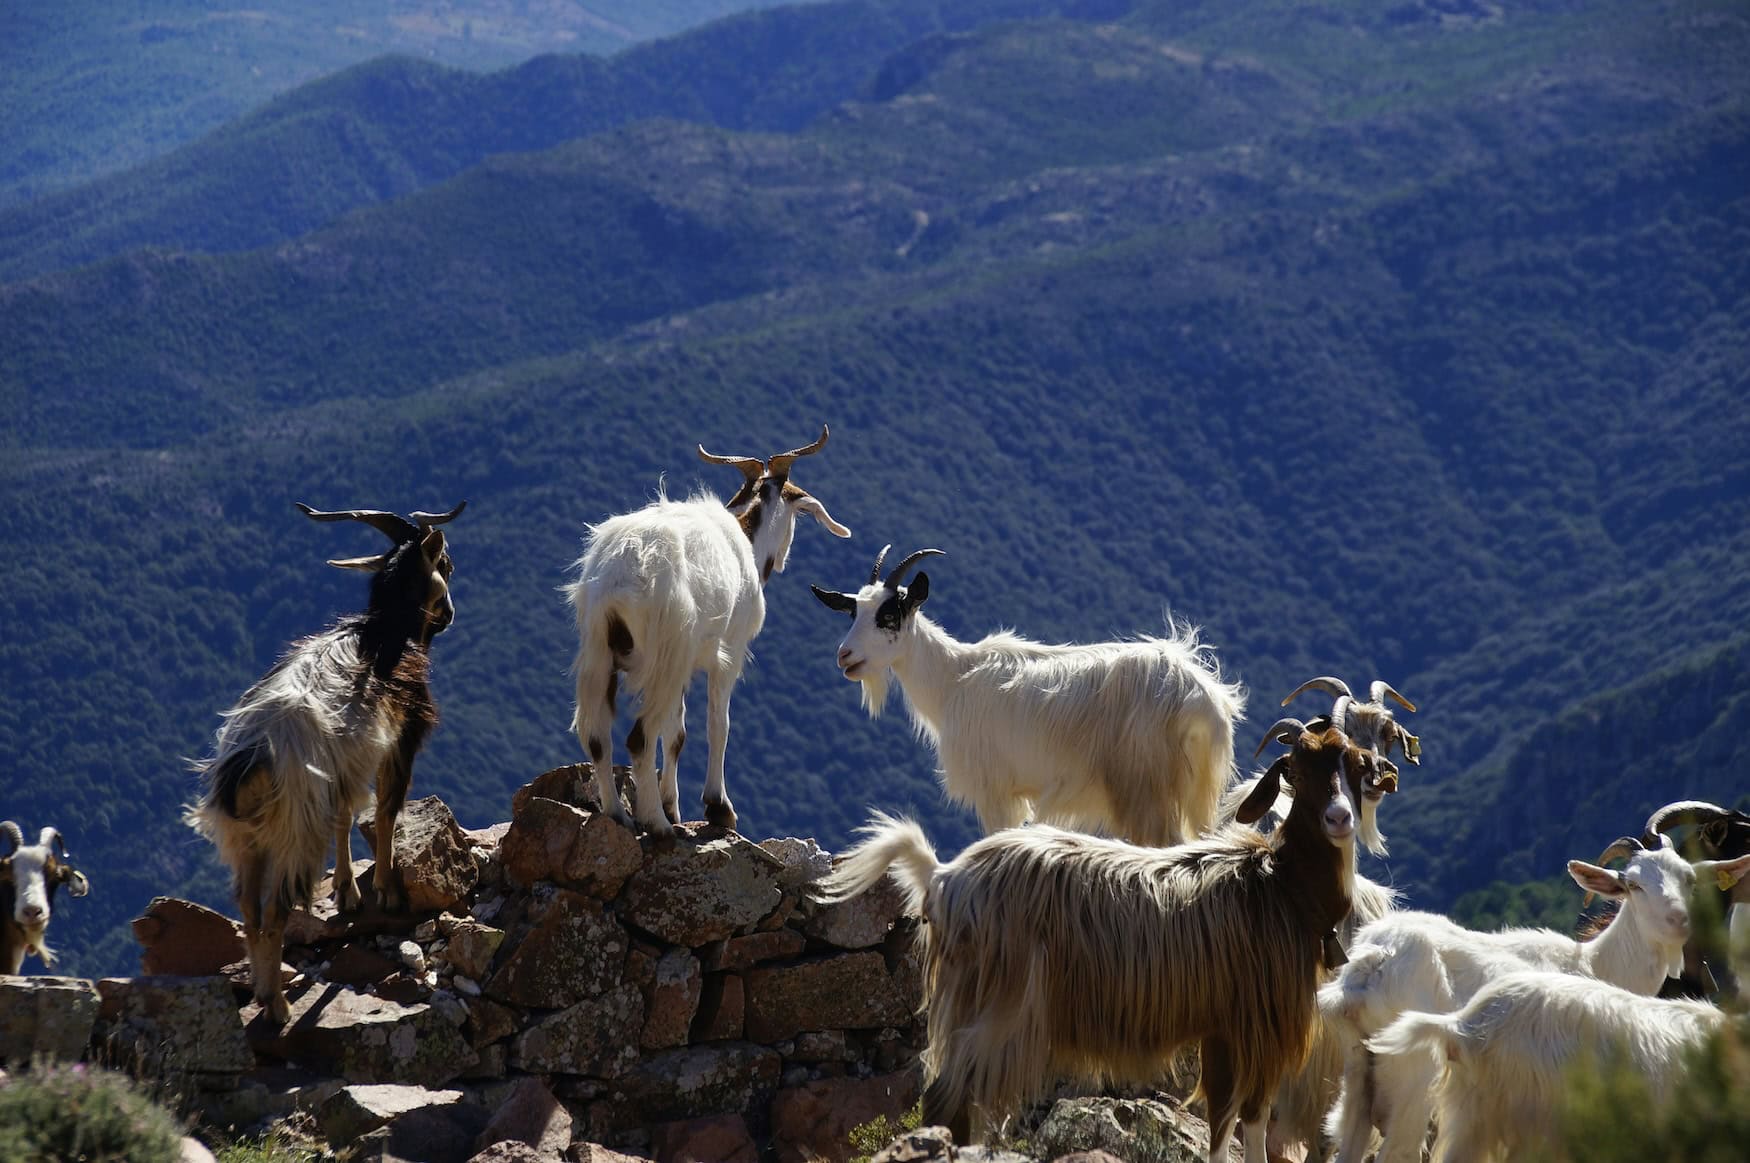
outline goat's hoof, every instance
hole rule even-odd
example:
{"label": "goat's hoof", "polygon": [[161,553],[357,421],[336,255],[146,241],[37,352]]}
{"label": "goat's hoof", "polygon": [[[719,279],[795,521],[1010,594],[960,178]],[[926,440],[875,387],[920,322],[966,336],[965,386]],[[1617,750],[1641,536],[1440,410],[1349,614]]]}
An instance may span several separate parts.
{"label": "goat's hoof", "polygon": [[257,994],[256,1000],[277,1025],[283,1026],[290,1021],[290,1009],[289,1002],[282,991],[264,998]]}
{"label": "goat's hoof", "polygon": [[398,913],[406,910],[406,896],[399,885],[391,884],[377,886],[376,896],[378,904],[381,910],[386,913]]}
{"label": "goat's hoof", "polygon": [[340,884],[335,885],[332,899],[338,911],[342,913],[348,913],[358,911],[362,905],[362,893],[355,882],[348,882],[344,885]]}
{"label": "goat's hoof", "polygon": [[664,816],[653,821],[640,821],[640,825],[651,838],[659,840],[667,840],[672,838],[674,834],[674,825]]}
{"label": "goat's hoof", "polygon": [[678,803],[665,803],[664,808],[665,815],[671,824],[678,825],[683,821],[679,811]]}
{"label": "goat's hoof", "polygon": [[730,830],[736,830],[738,817],[729,801],[725,800],[718,803],[705,802],[706,821],[710,826]]}

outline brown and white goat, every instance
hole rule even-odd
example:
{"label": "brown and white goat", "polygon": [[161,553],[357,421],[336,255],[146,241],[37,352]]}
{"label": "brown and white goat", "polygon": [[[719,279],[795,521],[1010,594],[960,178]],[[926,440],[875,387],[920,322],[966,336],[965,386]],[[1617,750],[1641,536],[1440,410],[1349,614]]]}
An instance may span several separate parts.
{"label": "brown and white goat", "polygon": [[216,844],[232,873],[249,949],[255,998],[282,1024],[290,1016],[279,973],[285,923],[292,908],[307,901],[323,867],[331,838],[336,844],[333,900],[344,911],[362,903],[349,856],[352,821],[375,799],[375,889],[381,908],[398,909],[406,904],[394,859],[394,825],[410,785],[414,759],[438,717],[428,682],[428,644],[455,618],[448,583],[453,568],[440,525],[462,513],[464,502],[448,513],[400,515],[372,510],[321,512],[300,504],[303,513],[318,521],[360,520],[395,542],[387,552],[328,563],[372,573],[368,607],[316,635],[296,642],[223,718],[211,757],[195,764],[206,784],[200,803],[188,806],[185,821]]}
{"label": "brown and white goat", "polygon": [[73,897],[83,897],[89,890],[88,878],[73,866],[60,833],[53,827],[42,828],[37,845],[25,845],[22,830],[16,822],[0,820],[0,837],[9,842],[9,848],[0,855],[0,974],[20,974],[25,955],[33,951],[45,967],[53,967],[56,957],[46,942],[45,931],[50,920],[54,893],[65,884]]}
{"label": "brown and white goat", "polygon": [[1041,826],[1004,830],[976,842],[942,865],[914,822],[878,815],[861,843],[820,886],[823,899],[843,899],[871,888],[891,869],[922,915],[929,1042],[925,1055],[924,1121],[946,1124],[962,1143],[970,1137],[973,1109],[990,1122],[1041,1096],[1060,1077],[1148,1082],[1161,1078],[1180,1044],[1199,1043],[1211,1131],[1208,1159],[1224,1159],[1237,1117],[1245,1122],[1247,1160],[1263,1163],[1264,1116],[1281,1077],[1302,1062],[1311,1036],[1321,967],[1337,955],[1334,930],[1349,910],[1355,811],[1345,788],[1344,766],[1367,770],[1382,761],[1335,730],[1302,734],[1260,781],[1237,818],[1249,823],[1273,803],[1283,776],[1295,792],[1289,815],[1269,838],[1239,827],[1178,847],[1153,848]]}

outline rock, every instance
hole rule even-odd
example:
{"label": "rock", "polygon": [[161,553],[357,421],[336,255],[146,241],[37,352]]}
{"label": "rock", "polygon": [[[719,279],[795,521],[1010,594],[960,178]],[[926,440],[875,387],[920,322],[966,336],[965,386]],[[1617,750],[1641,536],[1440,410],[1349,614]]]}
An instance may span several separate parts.
{"label": "rock", "polygon": [[105,1025],[105,1052],[134,1070],[158,1076],[235,1075],[249,1070],[256,1064],[239,1014],[232,984],[222,976],[200,977],[146,977],[102,980],[97,983]]}
{"label": "rock", "polygon": [[743,980],[739,974],[718,974],[704,977],[700,1000],[690,1034],[690,1041],[696,1043],[743,1038],[745,1029],[745,992]]}
{"label": "rock", "polygon": [[903,913],[906,902],[904,892],[891,877],[885,877],[869,890],[850,898],[820,907],[804,925],[803,930],[808,936],[845,949],[860,949],[880,944]]}
{"label": "rock", "polygon": [[363,944],[349,944],[338,952],[320,973],[324,980],[345,985],[364,986],[381,982],[399,971],[400,964]]}
{"label": "rock", "polygon": [[507,1094],[495,1104],[488,1124],[475,1143],[477,1149],[483,1151],[494,1144],[512,1141],[534,1148],[539,1155],[558,1157],[571,1143],[573,1118],[538,1077],[526,1076],[516,1080]]}
{"label": "rock", "polygon": [[318,987],[308,986],[291,999],[291,1021],[280,1030],[252,1004],[243,1009],[261,1052],[318,1068],[356,1083],[409,1083],[435,1088],[477,1065],[478,1057],[459,1029],[434,1007],[422,1003],[409,1005],[330,984]]}
{"label": "rock", "polygon": [[631,923],[670,944],[691,948],[724,938],[761,920],[779,904],[782,895],[776,884],[783,865],[755,845],[732,833],[701,841],[690,838],[683,829],[670,844],[654,845],[642,868],[631,877],[619,899],[620,913]]}
{"label": "rock", "polygon": [[855,1128],[882,1116],[895,1125],[921,1094],[917,1073],[905,1071],[866,1079],[829,1079],[777,1091],[771,1106],[771,1139],[778,1163],[811,1163],[814,1159],[843,1163],[854,1155],[849,1134]]}
{"label": "rock", "polygon": [[651,1131],[651,1151],[657,1163],[759,1163],[760,1155],[742,1114],[726,1114],[657,1125]]}
{"label": "rock", "polygon": [[1195,1163],[1205,1158],[1209,1131],[1203,1124],[1161,1102],[1146,1099],[1080,1098],[1058,1100],[1029,1140],[1047,1159],[1078,1152],[1105,1151],[1126,1160],[1145,1159],[1152,1163]]}
{"label": "rock", "polygon": [[76,1062],[85,1055],[100,1008],[99,995],[89,980],[65,977],[29,977],[0,975],[0,1060],[17,1068],[29,1067],[35,1060]]}
{"label": "rock", "polygon": [[[407,895],[407,909],[416,913],[458,908],[464,905],[477,880],[478,871],[468,839],[441,798],[432,796],[407,803],[397,818],[394,836],[396,865]],[[374,854],[375,828],[359,826]]]}
{"label": "rock", "polygon": [[621,980],[629,940],[619,922],[604,913],[601,903],[580,893],[562,889],[530,904],[534,925],[484,987],[488,996],[508,1004],[545,1009],[563,1008],[607,991]]}
{"label": "rock", "polygon": [[784,865],[778,882],[780,889],[786,892],[799,890],[826,875],[832,869],[832,856],[821,849],[815,840],[787,837],[768,839],[760,842],[759,847]]}
{"label": "rock", "polygon": [[543,1151],[518,1141],[508,1140],[494,1143],[469,1158],[468,1163],[558,1163],[562,1156],[554,1152]]}
{"label": "rock", "polygon": [[483,828],[475,829],[464,828],[463,832],[470,845],[477,849],[483,849],[490,853],[496,854],[504,836],[512,824],[507,820]]}
{"label": "rock", "polygon": [[531,1073],[557,1072],[614,1078],[625,1072],[638,1057],[637,1044],[644,1018],[642,997],[635,986],[623,983],[604,994],[591,997],[538,1021],[513,1039],[508,1060],[512,1067]]}
{"label": "rock", "polygon": [[847,1060],[847,1042],[843,1030],[813,1031],[800,1034],[795,1038],[793,1051],[785,1056],[788,1060],[809,1063],[842,1062]]}
{"label": "rock", "polygon": [[593,1142],[582,1142],[573,1145],[566,1157],[572,1163],[649,1163],[649,1160],[638,1156],[627,1155]]}
{"label": "rock", "polygon": [[513,821],[523,815],[531,798],[543,798],[576,808],[599,812],[601,806],[597,795],[591,766],[585,762],[552,769],[541,774],[513,794],[511,812]]}
{"label": "rock", "polygon": [[187,1135],[180,1137],[178,1163],[216,1163],[215,1157],[209,1149],[197,1139]]}
{"label": "rock", "polygon": [[315,1108],[314,1116],[317,1127],[331,1145],[342,1146],[415,1110],[460,1102],[463,1092],[456,1090],[430,1090],[416,1086],[389,1084],[345,1085]]}
{"label": "rock", "polygon": [[423,974],[428,966],[424,952],[416,942],[410,940],[406,940],[399,943],[396,951],[399,962],[412,973]]}
{"label": "rock", "polygon": [[1053,1163],[1125,1163],[1122,1159],[1104,1150],[1095,1149],[1087,1151],[1079,1151],[1058,1157]]}
{"label": "rock", "polygon": [[685,949],[670,949],[655,962],[653,981],[647,993],[645,1023],[639,1044],[646,1049],[667,1049],[687,1044],[691,1026],[699,1006],[703,980],[698,959]]}
{"label": "rock", "polygon": [[457,972],[477,982],[485,979],[491,967],[493,958],[505,939],[505,933],[501,930],[471,919],[455,921],[449,928],[447,934],[448,943],[439,958],[453,966]]}
{"label": "rock", "polygon": [[209,908],[173,897],[156,897],[142,915],[131,922],[134,935],[142,947],[142,973],[146,975],[218,976],[225,966],[248,956],[240,924]]}
{"label": "rock", "polygon": [[756,1042],[774,1042],[807,1030],[872,1028],[909,1025],[917,1001],[900,990],[888,972],[884,958],[877,952],[857,952],[790,966],[753,968],[745,975],[747,996],[746,1036]]}
{"label": "rock", "polygon": [[646,1056],[619,1083],[638,1114],[638,1121],[648,1123],[687,1119],[714,1114],[745,1111],[764,1106],[777,1085],[780,1072],[780,1057],[770,1049],[745,1042],[729,1042],[668,1051]]}
{"label": "rock", "polygon": [[472,1143],[483,1128],[487,1117],[485,1111],[466,1102],[426,1107],[412,1111],[361,1137],[347,1156],[349,1163],[467,1163],[474,1153]]}
{"label": "rock", "polygon": [[957,1158],[951,1134],[945,1126],[930,1126],[903,1133],[895,1138],[893,1142],[873,1156],[871,1163],[950,1163]]}
{"label": "rock", "polygon": [[801,954],[806,946],[806,940],[800,933],[788,928],[767,932],[759,932],[731,938],[708,946],[702,953],[702,967],[707,972],[746,969],[760,962],[792,958]]}
{"label": "rock", "polygon": [[474,999],[469,1002],[469,1026],[471,1041],[477,1048],[506,1037],[516,1031],[518,1015],[516,1011],[488,999]]}

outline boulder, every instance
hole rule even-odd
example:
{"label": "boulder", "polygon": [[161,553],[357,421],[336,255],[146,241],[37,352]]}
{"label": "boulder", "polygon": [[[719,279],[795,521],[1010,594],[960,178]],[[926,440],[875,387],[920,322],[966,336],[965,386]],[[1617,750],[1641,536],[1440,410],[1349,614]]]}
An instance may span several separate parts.
{"label": "boulder", "polygon": [[522,816],[530,800],[539,797],[574,807],[595,811],[600,809],[592,769],[587,762],[555,768],[541,774],[513,794],[511,813],[513,821]]}
{"label": "boulder", "polygon": [[479,1058],[460,1030],[438,1009],[428,1004],[404,1004],[331,984],[306,987],[291,997],[291,1021],[281,1030],[252,1003],[243,1010],[259,1048],[267,1054],[331,1073],[355,1083],[408,1083],[435,1088],[476,1066]]}
{"label": "boulder", "polygon": [[653,980],[646,993],[646,1019],[639,1044],[645,1049],[667,1049],[687,1044],[691,1027],[700,1003],[703,980],[698,959],[685,949],[670,949],[655,962]]}
{"label": "boulder", "polygon": [[200,977],[141,977],[129,979],[103,979],[97,983],[105,1026],[105,1053],[136,1071],[158,1076],[237,1075],[256,1065],[237,1007],[233,985],[223,976]]}
{"label": "boulder", "polygon": [[[478,867],[473,858],[471,844],[445,803],[438,797],[432,796],[406,803],[396,821],[394,837],[396,865],[407,895],[407,907],[410,912],[429,912],[462,907],[478,878]],[[360,828],[375,856],[375,829],[361,821]]]}
{"label": "boulder", "polygon": [[701,955],[702,967],[707,973],[725,970],[742,970],[761,962],[792,958],[801,954],[806,946],[806,939],[798,931],[785,928],[767,932],[759,932],[731,938],[708,945]]}
{"label": "boulder", "polygon": [[143,948],[141,966],[144,975],[219,976],[226,966],[247,957],[241,924],[209,908],[173,897],[156,897],[147,907],[144,913],[131,923],[135,938]]}
{"label": "boulder", "polygon": [[531,900],[528,916],[533,925],[485,986],[487,996],[511,1005],[548,1009],[563,1008],[605,992],[621,980],[629,941],[620,923],[605,913],[600,902],[575,891],[560,889]]}
{"label": "boulder", "polygon": [[903,1133],[872,1157],[871,1163],[950,1163],[957,1158],[951,1133],[944,1126],[930,1126]]}
{"label": "boulder", "polygon": [[709,1115],[745,1111],[764,1106],[778,1085],[781,1066],[779,1056],[768,1048],[745,1042],[727,1042],[662,1052],[644,1057],[618,1084],[637,1113],[637,1121],[644,1123],[682,1120]]}
{"label": "boulder", "polygon": [[880,952],[848,953],[796,965],[754,968],[745,975],[747,997],[746,1036],[757,1042],[774,1042],[807,1030],[873,1028],[908,1025],[912,1020],[916,999],[902,991],[890,975]]}
{"label": "boulder", "polygon": [[844,949],[861,949],[881,944],[905,910],[905,892],[892,877],[885,877],[872,888],[855,896],[820,907],[803,926],[803,931],[810,937]]}
{"label": "boulder", "polygon": [[895,1125],[920,1095],[920,1081],[915,1071],[904,1071],[865,1079],[827,1079],[777,1091],[771,1105],[771,1132],[773,1149],[778,1163],[809,1163],[820,1160],[843,1163],[855,1154],[849,1138],[851,1130],[882,1116]]}
{"label": "boulder", "polygon": [[508,1036],[516,1031],[518,1020],[517,1011],[488,999],[478,998],[468,1001],[470,1041],[478,1049]]}
{"label": "boulder", "polygon": [[539,796],[530,798],[517,813],[500,846],[499,859],[514,883],[525,886],[546,880],[575,887],[601,899],[611,899],[643,862],[642,850],[632,833],[607,815]]}
{"label": "boulder", "polygon": [[460,1102],[463,1093],[457,1090],[430,1090],[416,1086],[389,1084],[358,1084],[344,1086],[315,1108],[314,1119],[318,1129],[330,1145],[341,1146],[416,1110]]}
{"label": "boulder", "polygon": [[455,971],[477,982],[485,979],[495,955],[505,939],[504,931],[468,918],[451,920],[444,927],[447,943],[443,951],[435,956],[454,967]]}
{"label": "boulder", "polygon": [[1098,1097],[1058,1100],[1029,1140],[1048,1159],[1079,1152],[1104,1151],[1124,1159],[1146,1159],[1154,1163],[1195,1163],[1205,1158],[1208,1138],[1207,1125],[1164,1103],[1151,1100]]}
{"label": "boulder", "polygon": [[65,977],[29,977],[0,975],[0,1061],[16,1068],[28,1067],[35,1061],[78,1061],[86,1054],[100,1007],[99,995],[89,980]]}
{"label": "boulder", "polygon": [[678,830],[672,843],[652,845],[643,867],[630,878],[619,900],[620,913],[631,923],[670,944],[691,948],[722,939],[761,920],[780,904],[782,895],[777,883],[783,864],[738,834],[711,834],[712,839],[693,839],[685,828]]}
{"label": "boulder", "polygon": [[651,1151],[657,1163],[759,1163],[760,1154],[752,1138],[745,1118],[740,1114],[726,1114],[657,1125],[651,1129]]}
{"label": "boulder", "polygon": [[525,1075],[514,1082],[507,1093],[494,1104],[489,1121],[474,1145],[482,1152],[495,1144],[513,1142],[531,1147],[542,1157],[557,1157],[571,1144],[573,1117],[540,1079]]}
{"label": "boulder", "polygon": [[592,996],[531,1025],[511,1042],[509,1064],[514,1068],[533,1073],[585,1074],[609,1078],[619,1077],[638,1059],[637,1045],[644,1019],[642,996],[634,985],[623,983],[599,996]]}

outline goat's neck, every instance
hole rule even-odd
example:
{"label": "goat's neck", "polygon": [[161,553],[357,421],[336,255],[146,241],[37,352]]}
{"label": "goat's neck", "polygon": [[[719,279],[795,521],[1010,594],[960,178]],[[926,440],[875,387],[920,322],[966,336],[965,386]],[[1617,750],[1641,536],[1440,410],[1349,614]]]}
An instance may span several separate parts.
{"label": "goat's neck", "polygon": [[1581,965],[1596,978],[1634,992],[1649,995],[1656,992],[1666,975],[1667,968],[1680,956],[1681,944],[1649,944],[1647,937],[1627,914],[1626,906],[1594,939],[1581,943],[1580,954]]}
{"label": "goat's neck", "polygon": [[907,640],[905,647],[893,661],[891,668],[900,683],[908,706],[914,716],[936,732],[944,720],[955,685],[972,663],[968,656],[972,649],[954,638],[919,612],[906,632]]}
{"label": "goat's neck", "polygon": [[1318,942],[1334,931],[1351,912],[1354,876],[1355,844],[1333,845],[1325,836],[1317,821],[1303,822],[1296,828],[1293,812],[1280,831],[1286,833],[1277,848],[1277,874],[1302,903],[1303,913],[1310,921],[1311,934]]}
{"label": "goat's neck", "polygon": [[396,609],[380,609],[374,606],[360,618],[359,637],[362,653],[368,660],[371,670],[380,677],[386,677],[394,673],[408,652],[425,653],[428,647],[428,618],[420,611],[409,612]]}

